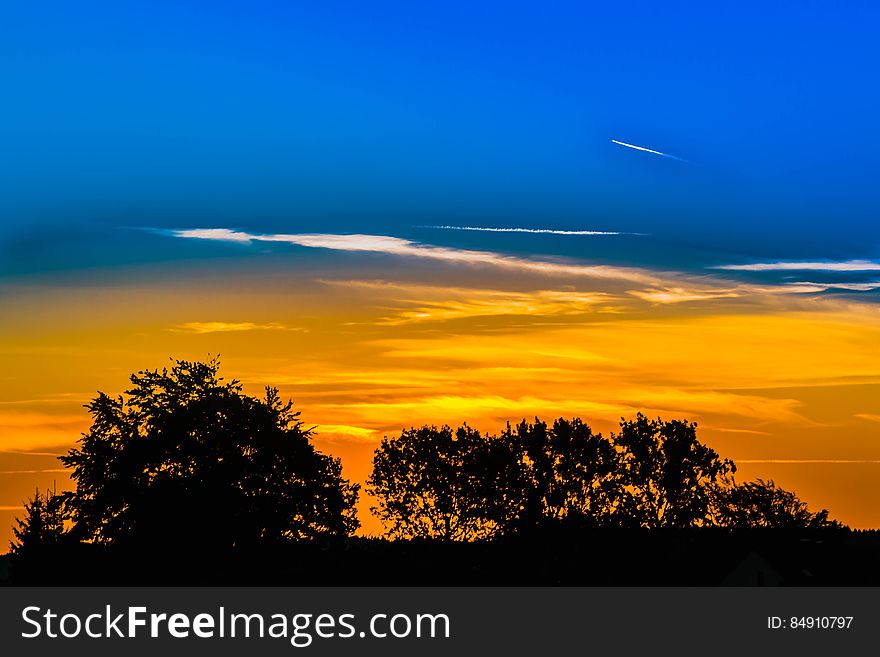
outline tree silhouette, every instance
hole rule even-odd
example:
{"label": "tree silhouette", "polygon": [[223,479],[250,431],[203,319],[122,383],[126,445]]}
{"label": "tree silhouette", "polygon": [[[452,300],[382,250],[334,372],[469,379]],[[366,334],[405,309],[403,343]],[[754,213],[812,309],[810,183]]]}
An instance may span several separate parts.
{"label": "tree silhouette", "polygon": [[226,382],[218,376],[219,361],[216,357],[207,363],[175,361],[170,369],[137,372],[130,377],[132,386],[124,396],[114,397],[101,393],[86,406],[94,419],[90,429],[61,461],[72,469],[76,490],[64,496],[64,504],[73,522],[72,534],[76,539],[114,545],[171,542],[190,550],[202,545],[217,548],[250,545],[260,541],[350,535],[358,526],[354,508],[359,488],[342,478],[340,461],[317,452],[310,441],[311,430],[305,428],[289,402],[282,402],[276,389],[268,388],[262,400],[245,394],[239,381]]}
{"label": "tree silhouette", "polygon": [[10,542],[10,552],[15,556],[19,557],[26,553],[31,553],[48,549],[61,543],[65,537],[65,513],[62,496],[47,491],[44,495],[37,489],[33,498],[28,499],[24,506],[25,512],[24,518],[16,518],[16,524],[13,528],[14,540]]}
{"label": "tree silhouette", "polygon": [[618,474],[618,458],[612,443],[600,434],[594,434],[589,426],[577,418],[570,420],[558,418],[551,427],[536,418],[534,425],[524,421],[513,427],[508,424],[501,439],[512,451],[519,468],[519,476],[512,480],[520,489],[510,493],[521,500],[518,514],[515,520],[515,529],[520,530],[535,528],[547,521],[572,520],[591,525],[606,525],[614,514],[616,501],[620,493],[620,478]]}
{"label": "tree silhouette", "polygon": [[618,517],[646,528],[683,528],[703,525],[709,521],[713,485],[724,475],[735,472],[735,464],[728,459],[721,459],[715,451],[697,440],[695,423],[676,420],[668,421],[652,420],[639,413],[633,421],[621,420],[620,431],[613,439],[620,456],[626,492],[620,502]]}
{"label": "tree silhouette", "polygon": [[696,423],[680,420],[665,421],[638,414],[632,421],[621,420],[619,432],[606,439],[578,418],[555,420],[551,426],[539,420],[508,425],[498,438],[480,433],[465,425],[454,431],[448,426],[410,429],[393,439],[384,439],[375,453],[369,491],[378,501],[373,510],[385,523],[391,538],[439,538],[451,540],[485,539],[513,533],[534,532],[562,522],[574,527],[628,527],[650,529],[720,526],[730,528],[837,526],[824,510],[814,514],[793,494],[761,481],[736,486],[731,477],[737,466],[697,440]]}
{"label": "tree silhouette", "polygon": [[829,519],[829,512],[825,509],[815,512],[810,512],[806,503],[799,499],[796,494],[778,487],[772,480],[766,481],[760,479],[738,485],[732,478],[717,489],[713,507],[714,522],[720,526],[733,529],[769,528],[776,529],[820,529],[841,527],[840,523]]}
{"label": "tree silhouette", "polygon": [[446,540],[471,540],[488,538],[496,534],[508,521],[513,502],[507,494],[510,489],[507,479],[515,474],[514,462],[508,449],[496,439],[485,436],[465,425],[453,431],[449,426],[427,427],[404,430],[399,437],[383,440],[375,453],[368,491],[379,502],[372,510],[386,525],[392,538],[438,538]]}

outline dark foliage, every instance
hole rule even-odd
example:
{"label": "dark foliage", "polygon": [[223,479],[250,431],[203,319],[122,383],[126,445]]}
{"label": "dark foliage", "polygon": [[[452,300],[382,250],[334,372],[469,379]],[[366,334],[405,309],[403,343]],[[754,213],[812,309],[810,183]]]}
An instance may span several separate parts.
{"label": "dark foliage", "polygon": [[829,519],[829,512],[824,509],[817,512],[808,511],[807,504],[798,498],[796,494],[776,486],[774,482],[761,480],[739,484],[731,479],[717,489],[715,501],[713,505],[714,522],[719,526],[734,529],[764,528],[775,529],[814,529],[841,528],[840,523]]}
{"label": "dark foliage", "polygon": [[27,553],[49,549],[65,540],[65,511],[62,496],[47,492],[43,494],[36,490],[34,497],[26,501],[24,518],[16,518],[16,524],[13,528],[14,539],[10,544],[10,551],[13,556],[20,557]]}
{"label": "dark foliage", "polygon": [[277,390],[268,388],[262,400],[244,394],[238,381],[224,382],[218,375],[219,361],[215,359],[207,363],[175,362],[170,369],[139,372],[131,376],[132,388],[122,397],[113,398],[101,392],[87,407],[94,421],[89,431],[61,461],[71,469],[76,491],[64,495],[64,506],[73,523],[71,534],[75,539],[107,544],[169,543],[196,553],[202,545],[216,550],[263,541],[351,535],[358,526],[354,510],[358,487],[342,479],[340,462],[314,450],[309,433],[289,404],[280,400]]}
{"label": "dark foliage", "polygon": [[368,490],[379,501],[372,511],[387,524],[389,536],[396,538],[438,538],[446,540],[477,540],[491,537],[507,524],[514,501],[510,498],[511,478],[515,476],[515,464],[508,449],[497,439],[485,436],[465,425],[454,431],[448,426],[405,430],[394,440],[384,439],[375,454]]}
{"label": "dark foliage", "polygon": [[715,451],[698,441],[696,435],[696,424],[685,421],[672,421],[652,420],[639,413],[633,421],[622,421],[615,442],[621,457],[620,469],[626,485],[624,494],[620,501],[620,514],[624,520],[645,528],[685,528],[704,525],[710,522],[710,507],[715,483],[723,476],[736,470],[734,463],[728,459],[721,459]]}
{"label": "dark foliage", "polygon": [[518,502],[515,512],[511,513],[512,525],[507,529],[528,531],[549,522],[563,521],[586,526],[608,525],[616,515],[617,501],[620,497],[622,480],[619,474],[619,458],[612,443],[600,434],[594,434],[590,427],[577,418],[570,420],[559,418],[550,426],[536,418],[534,425],[524,421],[512,428],[509,424],[501,436],[501,441],[512,453],[519,475],[512,481],[516,488],[507,494]]}
{"label": "dark foliage", "polygon": [[559,418],[551,426],[539,420],[510,425],[497,437],[478,433],[465,425],[459,429],[427,427],[405,430],[399,437],[383,440],[375,455],[369,491],[377,500],[374,512],[385,522],[390,538],[436,538],[448,540],[472,540],[549,531],[553,524],[582,529],[601,528],[683,529],[715,526],[733,529],[774,527],[816,529],[836,526],[825,510],[812,514],[795,495],[762,481],[736,486],[731,477],[737,467],[698,440],[694,422],[653,420],[639,414],[632,421],[621,420],[619,432],[606,438],[578,419]]}

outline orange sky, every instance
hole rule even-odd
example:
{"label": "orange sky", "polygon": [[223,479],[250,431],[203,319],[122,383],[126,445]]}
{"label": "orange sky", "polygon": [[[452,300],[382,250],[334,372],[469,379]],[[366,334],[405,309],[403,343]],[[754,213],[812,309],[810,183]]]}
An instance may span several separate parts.
{"label": "orange sky", "polygon": [[[240,378],[251,393],[273,384],[294,400],[309,425],[317,425],[320,449],[342,457],[348,476],[361,482],[368,473],[372,451],[380,437],[422,423],[462,423],[492,431],[523,417],[580,416],[603,432],[636,413],[697,420],[701,439],[738,463],[741,478],[769,477],[857,528],[880,526],[880,401],[880,315],[873,305],[757,288],[748,290],[720,279],[613,270],[602,272],[547,271],[505,263],[418,262],[393,254],[356,262],[347,255],[305,272],[274,262],[242,268],[224,262],[84,275],[61,282],[50,277],[21,279],[0,289],[0,521],[0,540],[5,546],[15,511],[36,486],[67,485],[53,456],[69,448],[89,421],[83,405],[96,391],[121,392],[131,371],[163,366],[169,357],[199,359],[220,352],[225,376]],[[361,515],[367,534],[380,528],[368,515],[369,499],[364,496]]]}

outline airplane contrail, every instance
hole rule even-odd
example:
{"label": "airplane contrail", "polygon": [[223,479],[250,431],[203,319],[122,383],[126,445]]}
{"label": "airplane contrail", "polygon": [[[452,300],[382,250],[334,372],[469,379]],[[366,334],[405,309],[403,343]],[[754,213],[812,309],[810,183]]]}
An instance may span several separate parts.
{"label": "airplane contrail", "polygon": [[543,234],[573,236],[610,236],[633,235],[641,235],[641,233],[628,233],[616,231],[574,230],[541,229],[537,228],[503,227],[454,226],[452,225],[420,225],[413,227],[443,230],[472,231],[484,232],[515,233]]}
{"label": "airplane contrail", "polygon": [[688,160],[670,154],[628,143],[613,139],[611,139],[611,142],[625,147],[649,153],[672,159],[684,162],[689,162]]}

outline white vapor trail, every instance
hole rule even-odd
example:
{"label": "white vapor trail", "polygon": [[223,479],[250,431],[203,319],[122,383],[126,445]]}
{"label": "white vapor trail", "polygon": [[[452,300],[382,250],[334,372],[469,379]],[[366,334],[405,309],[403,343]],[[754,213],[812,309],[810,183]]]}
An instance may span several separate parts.
{"label": "white vapor trail", "polygon": [[880,262],[865,260],[851,260],[847,261],[815,261],[809,262],[787,261],[770,262],[734,265],[722,265],[714,267],[716,269],[734,271],[818,271],[841,272],[857,272],[880,271]]}
{"label": "white vapor trail", "polygon": [[611,142],[624,147],[657,155],[683,162],[689,162],[688,160],[670,154],[628,143],[613,139],[611,139]]}
{"label": "white vapor trail", "polygon": [[616,231],[570,230],[544,229],[539,229],[512,227],[487,227],[465,226],[439,225],[413,226],[419,228],[447,230],[511,233],[546,234],[572,236],[607,236],[630,235],[642,235],[642,233],[632,233]]}

